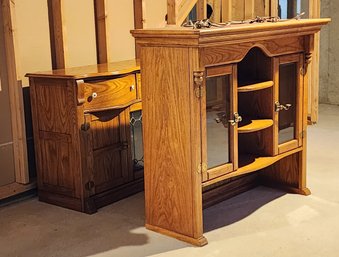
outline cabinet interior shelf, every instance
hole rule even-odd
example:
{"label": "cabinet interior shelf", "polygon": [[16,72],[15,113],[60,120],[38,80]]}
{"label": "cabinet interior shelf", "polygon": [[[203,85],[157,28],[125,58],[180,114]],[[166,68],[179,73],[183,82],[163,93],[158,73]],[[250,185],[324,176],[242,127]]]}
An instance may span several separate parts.
{"label": "cabinet interior shelf", "polygon": [[265,129],[272,126],[273,124],[273,120],[271,119],[261,119],[259,120],[251,120],[248,122],[245,121],[245,125],[241,126],[241,122],[240,125],[238,128],[238,133],[249,133]]}
{"label": "cabinet interior shelf", "polygon": [[263,82],[252,84],[247,85],[238,87],[238,91],[239,93],[255,91],[264,89],[272,87],[274,84],[274,82],[272,81],[266,81],[264,82]]}
{"label": "cabinet interior shelf", "polygon": [[245,154],[243,155],[239,155],[239,168],[235,171],[215,178],[207,181],[203,183],[202,184],[203,187],[209,186],[211,185],[227,179],[238,176],[254,172],[265,168],[290,155],[294,154],[303,150],[303,149],[304,148],[300,147],[284,153],[279,155],[273,156],[264,157],[260,157],[252,155]]}

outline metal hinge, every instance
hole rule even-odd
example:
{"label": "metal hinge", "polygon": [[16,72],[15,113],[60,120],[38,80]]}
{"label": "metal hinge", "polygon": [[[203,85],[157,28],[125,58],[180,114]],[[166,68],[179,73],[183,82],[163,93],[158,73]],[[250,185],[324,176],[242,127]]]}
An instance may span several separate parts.
{"label": "metal hinge", "polygon": [[200,163],[198,166],[197,173],[200,174],[208,172],[207,171],[207,164],[205,163]]}
{"label": "metal hinge", "polygon": [[306,131],[304,129],[301,133],[301,137],[302,139],[306,137]]}
{"label": "metal hinge", "polygon": [[201,98],[203,97],[204,93],[203,83],[204,77],[204,72],[202,71],[195,71],[197,72],[193,72],[194,88],[194,92],[196,97],[200,99]]}
{"label": "metal hinge", "polygon": [[84,122],[85,123],[81,124],[81,129],[82,131],[86,131],[90,129],[90,114],[84,114]]}

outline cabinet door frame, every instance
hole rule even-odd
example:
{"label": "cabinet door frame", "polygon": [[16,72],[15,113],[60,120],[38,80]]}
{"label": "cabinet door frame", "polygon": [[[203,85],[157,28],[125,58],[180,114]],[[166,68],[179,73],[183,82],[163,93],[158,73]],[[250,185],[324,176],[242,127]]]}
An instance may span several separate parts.
{"label": "cabinet door frame", "polygon": [[[303,96],[304,91],[303,66],[303,54],[292,54],[289,55],[278,57],[274,59],[274,69],[275,73],[274,78],[274,103],[280,100],[279,97],[279,81],[280,73],[279,71],[280,65],[294,63],[296,63],[296,79],[297,77],[296,86],[296,121],[294,133],[294,139],[284,143],[279,144],[279,112],[275,111],[274,116],[274,150],[275,154],[280,154],[302,146],[303,115]],[[280,104],[285,104],[284,102]]]}
{"label": "cabinet door frame", "polygon": [[[228,75],[230,76],[230,88],[229,92],[230,96],[230,108],[229,112],[233,117],[233,113],[237,112],[238,101],[237,92],[237,68],[236,64],[229,64],[227,65],[223,65],[210,67],[206,68],[205,79],[204,91],[203,95],[201,99],[201,116],[202,138],[201,140],[202,144],[202,162],[206,164],[207,168],[207,135],[206,118],[207,120],[206,111],[206,90],[207,84],[206,82],[207,78]],[[207,176],[203,177],[203,182],[220,176],[234,171],[238,168],[238,159],[237,155],[238,149],[238,131],[237,133],[238,124],[233,125],[235,126],[229,125],[229,163],[224,164],[207,170]]]}

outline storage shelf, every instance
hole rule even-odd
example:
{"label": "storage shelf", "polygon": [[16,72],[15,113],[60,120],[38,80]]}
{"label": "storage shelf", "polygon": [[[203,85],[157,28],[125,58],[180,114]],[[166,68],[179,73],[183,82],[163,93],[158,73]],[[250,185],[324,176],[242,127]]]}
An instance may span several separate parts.
{"label": "storage shelf", "polygon": [[254,172],[265,168],[269,166],[286,157],[301,151],[304,149],[301,147],[289,151],[275,156],[269,157],[262,157],[247,155],[240,155],[239,158],[239,168],[235,171],[218,177],[207,181],[202,183],[202,186],[205,187],[224,180],[234,177]]}
{"label": "storage shelf", "polygon": [[272,81],[264,81],[266,82],[257,83],[244,86],[242,86],[238,87],[238,92],[241,93],[246,92],[250,92],[264,89],[272,87],[274,84],[274,82]]}
{"label": "storage shelf", "polygon": [[238,127],[238,133],[249,133],[265,129],[272,126],[273,124],[273,120],[271,119],[263,119],[259,120],[252,120],[248,121],[251,123]]}

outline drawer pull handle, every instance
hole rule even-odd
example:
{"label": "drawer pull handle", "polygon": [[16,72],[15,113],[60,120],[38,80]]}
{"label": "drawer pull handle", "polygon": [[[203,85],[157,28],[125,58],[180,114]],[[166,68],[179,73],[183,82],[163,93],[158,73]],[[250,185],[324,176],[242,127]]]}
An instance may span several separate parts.
{"label": "drawer pull handle", "polygon": [[96,98],[98,96],[96,92],[93,92],[92,95],[92,99]]}
{"label": "drawer pull handle", "polygon": [[130,87],[130,91],[136,90],[135,89],[135,85],[131,85]]}

